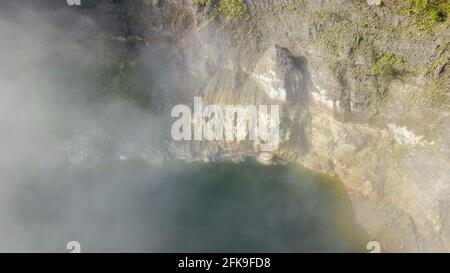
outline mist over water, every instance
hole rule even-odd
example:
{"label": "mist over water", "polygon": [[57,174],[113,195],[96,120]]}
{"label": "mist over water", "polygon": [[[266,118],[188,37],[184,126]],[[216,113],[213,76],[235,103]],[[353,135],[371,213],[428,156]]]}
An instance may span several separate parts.
{"label": "mist over water", "polygon": [[332,181],[295,166],[279,166],[267,167],[252,161],[237,163],[226,162],[218,163],[190,163],[174,162],[159,166],[150,166],[141,161],[111,163],[98,168],[64,168],[36,171],[34,177],[26,177],[20,180],[20,190],[12,193],[14,215],[11,220],[17,229],[7,234],[1,233],[1,251],[65,251],[66,242],[74,240],[80,242],[83,252],[100,251],[115,252],[119,251],[200,252],[248,251],[257,252],[301,252],[305,251],[324,252],[363,251],[363,244],[358,239],[358,230],[351,217],[351,208],[343,191]]}

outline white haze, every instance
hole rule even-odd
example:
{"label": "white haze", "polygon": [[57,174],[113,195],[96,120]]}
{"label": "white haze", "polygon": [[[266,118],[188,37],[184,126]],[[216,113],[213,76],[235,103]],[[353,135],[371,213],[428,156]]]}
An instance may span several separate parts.
{"label": "white haze", "polygon": [[[126,100],[99,100],[93,75],[102,64],[96,54],[96,42],[100,31],[93,22],[66,8],[51,10],[51,19],[33,6],[20,1],[10,1],[9,7],[0,11],[0,181],[0,251],[14,250],[25,251],[50,250],[45,245],[37,246],[32,243],[39,233],[33,234],[34,225],[44,221],[38,220],[34,221],[32,216],[28,219],[18,215],[17,196],[31,188],[33,183],[40,183],[50,191],[57,192],[58,184],[65,182],[55,180],[48,184],[38,179],[39,171],[58,167],[70,162],[70,153],[75,151],[67,150],[67,146],[75,145],[74,150],[84,148],[76,145],[78,139],[95,134],[105,135],[103,140],[112,142],[108,157],[122,159],[130,149],[138,149],[143,147],[132,147],[136,143],[151,143],[160,132],[157,130],[159,122],[150,114]],[[49,226],[54,238],[64,233],[63,226]],[[34,207],[33,200],[24,199],[19,202],[25,207]],[[82,196],[71,197],[67,197],[81,200]],[[53,179],[50,175],[45,179]],[[61,245],[62,251],[66,245]],[[99,144],[93,143],[94,148]]]}

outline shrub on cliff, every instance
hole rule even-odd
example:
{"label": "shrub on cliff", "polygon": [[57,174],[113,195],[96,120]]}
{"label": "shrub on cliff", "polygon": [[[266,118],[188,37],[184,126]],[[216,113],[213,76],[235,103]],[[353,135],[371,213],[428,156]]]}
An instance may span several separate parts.
{"label": "shrub on cliff", "polygon": [[441,22],[444,21],[445,17],[444,13],[440,11],[436,10],[432,10],[429,15],[429,18],[433,21],[437,22]]}
{"label": "shrub on cliff", "polygon": [[371,71],[373,75],[379,75],[384,76],[393,75],[395,71],[393,66],[395,59],[395,55],[389,52],[384,54],[375,62],[375,63],[372,67]]}
{"label": "shrub on cliff", "polygon": [[244,16],[248,14],[247,6],[244,0],[221,0],[219,4],[219,11],[226,15],[227,16],[233,17],[237,17]]}
{"label": "shrub on cliff", "polygon": [[418,14],[426,12],[431,6],[431,1],[429,0],[410,0],[410,5],[411,3],[412,9],[413,11]]}

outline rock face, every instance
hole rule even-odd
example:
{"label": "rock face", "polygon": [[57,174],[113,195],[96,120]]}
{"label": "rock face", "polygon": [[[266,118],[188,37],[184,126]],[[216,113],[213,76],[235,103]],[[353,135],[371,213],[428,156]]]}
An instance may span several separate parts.
{"label": "rock face", "polygon": [[302,94],[306,94],[304,79],[302,75],[295,65],[294,61],[289,56],[288,50],[276,46],[269,47],[259,60],[252,75],[256,80],[261,90],[263,90],[270,99],[282,102],[286,102],[289,96],[289,101],[305,101],[300,98]]}
{"label": "rock face", "polygon": [[[379,240],[386,251],[449,251],[449,212],[450,180],[448,169],[450,158],[448,147],[450,137],[449,130],[448,101],[449,71],[428,65],[432,63],[448,63],[448,50],[439,45],[449,40],[448,27],[436,25],[432,32],[421,32],[419,37],[407,34],[418,32],[414,16],[402,15],[400,11],[407,8],[407,3],[386,1],[382,7],[373,8],[357,1],[246,1],[250,18],[238,19],[214,14],[214,0],[211,7],[191,6],[196,19],[193,34],[207,47],[218,48],[221,53],[215,56],[214,94],[202,88],[198,92],[208,94],[212,101],[219,102],[230,93],[239,92],[239,98],[233,97],[232,102],[254,102],[267,101],[283,105],[283,145],[275,155],[263,154],[259,156],[265,163],[294,160],[315,170],[336,176],[344,183],[354,204],[356,219],[374,240]],[[225,30],[217,31],[218,26]],[[224,67],[229,69],[225,74]]]}
{"label": "rock face", "polygon": [[246,156],[256,156],[266,164],[295,161],[317,171],[336,176],[344,184],[353,203],[356,219],[374,240],[378,240],[385,251],[450,251],[450,119],[449,110],[450,70],[448,66],[450,51],[449,19],[443,22],[429,22],[426,15],[415,12],[408,1],[384,1],[382,6],[369,6],[366,1],[272,0],[256,0],[236,1],[244,4],[246,8],[233,13],[221,8],[221,1],[142,1],[128,5],[112,1],[108,10],[103,6],[81,9],[83,14],[102,25],[112,43],[128,52],[139,52],[134,58],[142,58],[158,65],[151,77],[156,83],[150,92],[154,102],[146,107],[164,117],[168,117],[168,109],[177,104],[191,104],[193,96],[202,96],[206,103],[221,104],[276,104],[281,106],[281,147],[274,153],[262,153],[250,142],[192,142],[180,143],[165,139],[163,147],[148,153],[156,153],[162,158],[181,158],[187,160],[237,159]]}
{"label": "rock face", "polygon": [[368,5],[377,6],[383,5],[382,4],[382,0],[367,0]]}

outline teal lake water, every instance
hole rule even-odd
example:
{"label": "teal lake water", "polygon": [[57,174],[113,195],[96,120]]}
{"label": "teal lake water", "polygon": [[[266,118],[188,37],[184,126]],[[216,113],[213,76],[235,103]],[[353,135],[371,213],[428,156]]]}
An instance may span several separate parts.
{"label": "teal lake water", "polygon": [[[48,251],[65,251],[66,242],[74,240],[80,242],[84,251],[102,251],[224,252],[363,252],[365,247],[364,237],[352,220],[352,209],[344,191],[339,183],[313,173],[296,165],[266,167],[252,161],[239,163],[185,163],[177,162],[151,166],[141,162],[112,163],[106,166],[86,169],[69,167],[51,171],[43,170],[23,177],[21,189],[15,195],[15,209],[14,222],[18,227],[10,238],[17,250]],[[9,248],[7,243],[1,248]]]}

